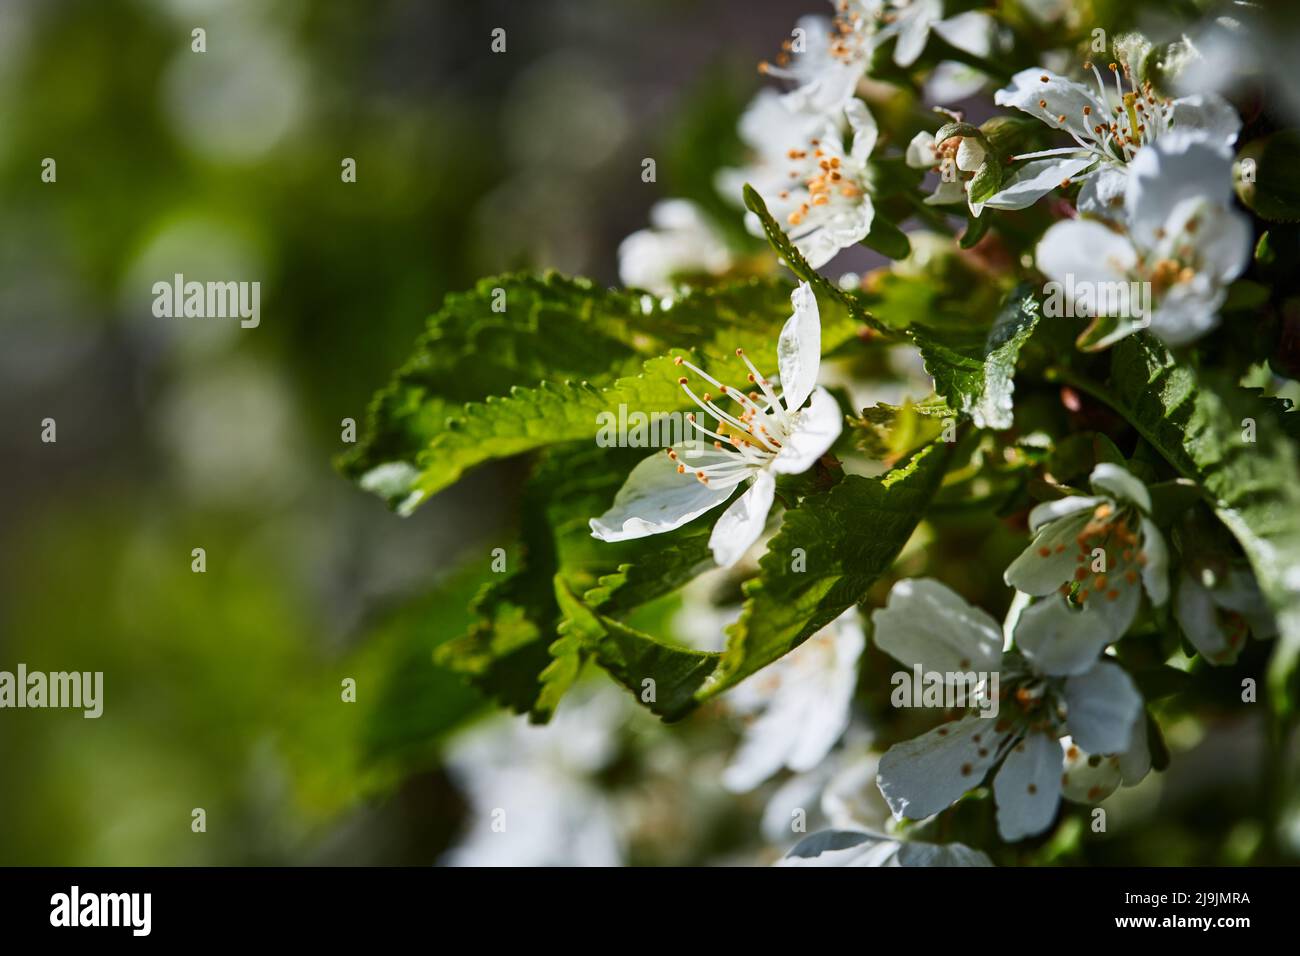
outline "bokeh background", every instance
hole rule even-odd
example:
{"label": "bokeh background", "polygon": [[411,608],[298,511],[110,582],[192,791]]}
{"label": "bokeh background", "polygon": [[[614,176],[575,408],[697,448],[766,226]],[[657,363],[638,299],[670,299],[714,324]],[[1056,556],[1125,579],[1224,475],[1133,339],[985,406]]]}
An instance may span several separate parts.
{"label": "bokeh background", "polygon": [[[105,714],[97,721],[63,710],[0,713],[0,864],[430,863],[460,825],[458,794],[437,766],[440,736],[483,706],[475,694],[430,664],[431,647],[460,631],[491,547],[510,545],[512,465],[485,470],[405,520],[334,472],[344,417],[362,421],[368,399],[402,360],[444,293],[501,270],[547,266],[615,282],[618,239],[643,224],[650,204],[668,194],[712,199],[712,160],[734,146],[734,118],[758,81],[753,67],[788,29],[789,4],[644,0],[260,2],[253,0],[4,0],[0,7],[0,462],[0,667],[105,672]],[[178,271],[193,279],[260,279],[262,324],[154,318],[150,285]],[[640,159],[658,158],[658,183],[641,183]],[[357,704],[340,703],[340,680],[358,680]],[[190,833],[193,807],[206,808],[208,833]],[[40,442],[42,419],[57,420],[57,444]],[[341,183],[342,158],[357,160],[357,183]],[[507,52],[489,51],[493,28],[507,29]],[[190,572],[194,547],[206,549],[207,573]],[[40,181],[43,158],[57,160],[57,182]],[[191,52],[193,28],[206,29],[207,53]]]}

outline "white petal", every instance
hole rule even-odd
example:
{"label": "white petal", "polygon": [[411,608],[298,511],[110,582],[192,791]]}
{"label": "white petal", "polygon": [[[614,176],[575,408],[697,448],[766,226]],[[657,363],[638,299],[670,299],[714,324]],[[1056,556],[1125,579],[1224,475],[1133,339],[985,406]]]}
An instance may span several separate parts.
{"label": "white petal", "polygon": [[1090,476],[1090,483],[1094,490],[1129,503],[1135,504],[1144,512],[1151,512],[1151,500],[1145,485],[1124,468],[1109,462],[1104,462],[1095,466]]}
{"label": "white petal", "polygon": [[1170,347],[1180,347],[1191,343],[1216,328],[1220,321],[1218,311],[1226,297],[1226,290],[1209,282],[1206,276],[1198,275],[1193,281],[1176,285],[1166,293],[1154,310],[1149,327],[1151,332]]}
{"label": "white petal", "polygon": [[1122,779],[1125,786],[1133,786],[1140,782],[1151,771],[1152,764],[1149,746],[1147,718],[1144,712],[1139,717],[1134,727],[1132,741],[1128,750],[1117,756]]}
{"label": "white petal", "polygon": [[821,327],[817,300],[808,282],[800,282],[791,295],[793,312],[782,328],[778,343],[778,366],[783,394],[782,402],[790,412],[802,407],[815,386],[819,370],[821,346]]}
{"label": "white petal", "polygon": [[1241,646],[1234,648],[1229,642],[1229,636],[1218,615],[1218,609],[1210,591],[1198,580],[1196,575],[1185,571],[1180,577],[1175,599],[1174,614],[1184,633],[1202,657],[1208,662],[1216,665],[1233,663],[1238,655]]}
{"label": "white petal", "polygon": [[1062,753],[1057,739],[1045,733],[1036,732],[1030,734],[1012,748],[995,778],[993,788],[996,803],[999,835],[1005,840],[1014,841],[1042,832],[1051,824],[1059,804],[1061,780]]}
{"label": "white petal", "polygon": [[928,169],[934,166],[936,162],[935,151],[935,140],[933,134],[923,130],[915,135],[908,145],[905,156],[906,163],[910,168]]}
{"label": "white petal", "polygon": [[849,158],[852,163],[858,166],[865,165],[876,144],[878,137],[878,125],[865,103],[855,98],[849,101],[845,107],[845,114],[854,133]]}
{"label": "white petal", "polygon": [[1055,676],[1078,674],[1085,672],[1095,664],[1102,649],[1116,637],[1107,622],[1088,610],[1073,610],[1061,595],[1055,594],[1036,602],[1022,612],[1015,633],[1016,645],[1040,673]]}
{"label": "white petal", "polygon": [[729,567],[739,561],[745,553],[761,536],[774,498],[775,479],[768,470],[760,470],[755,473],[753,482],[749,489],[729,506],[716,522],[708,543],[716,564],[721,567]]}
{"label": "white petal", "polygon": [[896,818],[922,819],[945,809],[967,792],[979,785],[996,758],[998,747],[1006,735],[996,733],[992,721],[972,715],[955,722],[949,722],[921,736],[892,746],[880,759],[877,784]]}
{"label": "white petal", "polygon": [[935,844],[917,841],[909,841],[901,845],[896,857],[899,866],[910,867],[992,867],[993,863],[986,854],[959,843]]}
{"label": "white petal", "polygon": [[899,849],[899,842],[877,834],[853,830],[824,830],[810,835],[801,840],[775,865],[785,867],[797,866],[876,867],[886,865]]}
{"label": "white petal", "polygon": [[1117,789],[1123,780],[1119,757],[1115,755],[1106,756],[1088,753],[1068,736],[1060,741],[1064,757],[1064,766],[1062,776],[1062,795],[1073,803],[1094,804],[1103,800]]}
{"label": "white petal", "polygon": [[1025,593],[1040,596],[1051,594],[1074,578],[1079,550],[1078,537],[1091,518],[1091,510],[1078,509],[1042,526],[1030,545],[1007,567],[1003,575],[1005,583]]}
{"label": "white petal", "polygon": [[1044,502],[1034,506],[1029,515],[1029,530],[1034,533],[1046,524],[1079,511],[1094,509],[1105,500],[1097,497],[1074,495],[1063,498]]}
{"label": "white petal", "polygon": [[860,242],[869,234],[874,217],[874,206],[869,194],[864,193],[848,207],[839,207],[832,213],[823,213],[827,207],[813,206],[807,222],[813,222],[813,217],[818,217],[815,226],[805,233],[791,239],[812,268],[819,268],[824,265],[839,252]]}
{"label": "white petal", "polygon": [[1127,167],[1104,164],[1094,174],[1086,178],[1077,198],[1077,211],[1122,223],[1124,213],[1124,204],[1128,181]]}
{"label": "white petal", "polygon": [[909,669],[919,663],[923,670],[948,674],[967,671],[990,672],[999,670],[1002,653],[1002,634],[998,623],[983,610],[972,606],[942,583],[926,577],[899,580],[891,589],[886,605],[872,613],[875,644]]}
{"label": "white petal", "polygon": [[1118,664],[1101,660],[1090,671],[1068,678],[1065,687],[1068,728],[1076,743],[1088,752],[1096,754],[1114,754],[1127,750],[1131,744],[1136,721],[1142,711],[1142,699],[1130,677]]}
{"label": "white petal", "polygon": [[1080,283],[1127,282],[1139,258],[1130,240],[1097,222],[1086,220],[1066,220],[1054,224],[1043,235],[1036,248],[1036,264],[1039,270],[1055,281],[1065,283],[1072,279],[1077,293]]}
{"label": "white petal", "polygon": [[[1012,106],[1030,114],[1055,129],[1067,129],[1088,143],[1096,138],[1092,130],[1093,121],[1083,112],[1086,106],[1092,116],[1109,116],[1109,108],[1089,88],[1043,68],[1035,67],[1020,71],[1012,77],[1011,85],[995,93],[995,103],[1000,106]],[[1045,100],[1046,106],[1038,105]]]}
{"label": "white petal", "polygon": [[[1125,634],[1135,619],[1140,604],[1141,589],[1123,582],[1112,584],[1106,595],[1093,592],[1087,598],[1085,604],[1086,613],[1097,622],[1098,630],[1107,632],[1111,641],[1117,640]],[[1108,595],[1111,590],[1117,592],[1117,596],[1112,600]]]}
{"label": "white petal", "polygon": [[[635,467],[618,493],[610,509],[601,516],[590,521],[593,536],[606,541],[621,541],[671,531],[726,501],[734,489],[734,483],[723,486],[706,486],[690,473],[678,474],[675,462],[661,452],[644,460]],[[724,456],[704,450],[698,443],[674,446],[683,461],[697,468],[725,460]],[[688,459],[684,457],[689,451],[693,456]]]}
{"label": "white petal", "polygon": [[784,96],[785,105],[792,111],[817,116],[833,115],[840,112],[853,95],[855,89],[866,69],[866,62],[858,57],[847,60],[833,59],[824,66],[813,79]]}
{"label": "white petal", "polygon": [[831,767],[829,761],[812,772],[794,775],[779,785],[765,804],[760,823],[760,829],[765,840],[774,844],[784,843],[794,832],[792,825],[797,818],[795,811],[802,811],[805,818],[811,817],[819,802],[820,795],[830,775]]}
{"label": "white petal", "polygon": [[1061,185],[1065,180],[1073,178],[1096,163],[1096,158],[1089,153],[1080,157],[1052,158],[1031,160],[1015,171],[998,192],[985,201],[982,206],[999,209],[1014,210],[1026,208]]}
{"label": "white petal", "polygon": [[1234,208],[1214,206],[1202,210],[1199,216],[1199,226],[1195,235],[1195,248],[1200,258],[1200,270],[1212,283],[1219,284],[1230,282],[1240,276],[1250,262],[1252,251],[1252,233],[1249,219]]}
{"label": "white petal", "polygon": [[927,42],[931,25],[942,16],[943,6],[941,0],[914,0],[900,16],[903,20],[894,54],[894,62],[901,67],[910,67],[922,53]]}
{"label": "white petal", "polygon": [[1241,120],[1235,110],[1226,100],[1214,93],[1190,95],[1176,100],[1171,104],[1170,123],[1173,129],[1197,131],[1229,148],[1234,143],[1241,128]]}
{"label": "white petal", "polygon": [[812,400],[808,407],[798,412],[794,428],[786,437],[784,445],[768,467],[776,474],[796,474],[804,472],[828,451],[840,435],[843,425],[843,415],[833,396],[824,388],[818,387],[812,392]]}
{"label": "white petal", "polygon": [[1171,131],[1150,145],[1143,147],[1129,165],[1130,182],[1126,196],[1126,208],[1130,232],[1137,244],[1145,249],[1155,247],[1179,203],[1189,199],[1226,207],[1230,205],[1232,196],[1232,155],[1223,145],[1196,134]]}
{"label": "white petal", "polygon": [[1168,556],[1164,539],[1156,525],[1150,520],[1144,517],[1141,522],[1142,536],[1142,548],[1147,560],[1142,570],[1143,585],[1155,606],[1161,606],[1167,601],[1169,592],[1168,577]]}

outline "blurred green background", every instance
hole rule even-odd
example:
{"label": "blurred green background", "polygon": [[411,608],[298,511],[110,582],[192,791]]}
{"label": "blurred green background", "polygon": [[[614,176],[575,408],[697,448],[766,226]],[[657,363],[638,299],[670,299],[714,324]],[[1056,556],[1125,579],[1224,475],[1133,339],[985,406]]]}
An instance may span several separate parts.
{"label": "blurred green background", "polygon": [[[711,199],[711,166],[733,146],[734,117],[757,84],[754,66],[790,28],[788,3],[721,2],[292,2],[176,0],[6,0],[0,7],[0,407],[0,669],[104,671],[103,718],[56,710],[0,712],[0,864],[429,863],[459,827],[460,799],[436,765],[439,736],[482,706],[473,693],[429,662],[433,645],[459,632],[492,547],[511,545],[509,502],[518,467],[490,468],[403,520],[334,473],[344,417],[362,421],[367,400],[403,358],[443,294],[500,270],[548,266],[614,283],[618,239],[642,225],[651,203],[669,194]],[[235,320],[154,318],[151,285],[179,271],[189,278],[261,281],[261,327],[241,330]],[[658,158],[658,184],[641,183],[640,160]],[[358,680],[357,704],[340,702],[342,678]],[[190,833],[193,807],[207,810],[207,834]],[[42,419],[56,419],[57,444],[40,442]],[[206,549],[207,573],[191,572],[191,549]],[[490,52],[493,28],[507,29],[506,53]],[[340,181],[343,158],[356,159],[357,182]],[[191,52],[193,28],[205,29],[207,53]],[[57,182],[40,181],[44,158],[57,161]]]}

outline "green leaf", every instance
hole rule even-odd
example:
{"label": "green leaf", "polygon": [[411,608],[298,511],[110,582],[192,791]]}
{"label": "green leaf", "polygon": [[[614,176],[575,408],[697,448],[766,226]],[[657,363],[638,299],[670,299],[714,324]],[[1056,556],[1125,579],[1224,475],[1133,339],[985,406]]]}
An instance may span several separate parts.
{"label": "green leaf", "polygon": [[1113,347],[1110,386],[1095,393],[1125,416],[1183,477],[1194,480],[1203,488],[1207,502],[1242,547],[1278,623],[1279,635],[1270,667],[1270,682],[1275,707],[1284,708],[1294,705],[1293,679],[1300,654],[1300,525],[1300,457],[1294,435],[1295,415],[1229,381],[1176,363],[1165,348],[1144,333],[1127,338]]}
{"label": "green leaf", "polygon": [[[516,278],[507,290],[508,307],[528,316],[529,334],[513,327],[510,334],[487,339],[463,335],[460,324],[492,298],[485,280],[472,297],[452,297],[420,344],[415,357],[373,403],[368,442],[344,462],[344,469],[358,478],[363,487],[380,493],[405,514],[476,465],[556,443],[585,439],[594,442],[607,415],[639,413],[649,416],[678,410],[690,404],[677,383],[681,373],[668,353],[670,343],[682,346],[693,359],[724,380],[744,382],[748,371],[734,353],[741,346],[760,367],[775,368],[777,335],[790,313],[789,286],[774,280],[753,280],[697,291],[666,303],[650,296],[598,290],[588,284],[551,276],[544,280]],[[448,368],[473,368],[482,360],[491,371],[482,400],[454,401],[442,380]],[[828,351],[852,336],[857,326],[833,302],[823,303],[823,345]],[[545,373],[546,367],[589,375],[585,380],[514,384]],[[589,335],[604,343],[596,350],[573,345],[577,358],[554,357],[555,346]],[[525,340],[548,356],[544,362],[495,354],[523,350]],[[447,357],[458,348],[470,350],[457,359]]]}
{"label": "green leaf", "polygon": [[672,536],[662,536],[663,545],[653,550],[647,550],[637,561],[621,563],[615,572],[600,577],[598,586],[585,592],[582,599],[605,616],[621,617],[643,604],[675,589],[714,565],[708,543],[712,529],[709,521],[691,523]]}
{"label": "green leaf", "polygon": [[972,418],[977,427],[1003,430],[1011,427],[1013,420],[1012,396],[1016,363],[1022,346],[1033,332],[1040,318],[1039,306],[1029,286],[1022,285],[1011,293],[982,343],[968,341],[963,344],[960,338],[951,336],[940,337],[934,330],[915,325],[909,330],[926,363],[926,368],[935,380],[936,391],[955,409]]}
{"label": "green leaf", "polygon": [[911,253],[911,247],[907,235],[877,213],[873,220],[870,232],[862,241],[864,245],[894,260],[904,259]]}
{"label": "green leaf", "polygon": [[698,704],[697,696],[704,688],[721,661],[721,655],[668,644],[592,610],[590,606],[568,591],[559,591],[560,601],[566,615],[565,632],[590,652],[607,672],[631,691],[656,714],[670,721],[680,719]]}
{"label": "green leaf", "polygon": [[[786,512],[783,523],[760,562],[760,575],[745,584],[746,599],[740,620],[730,628],[728,648],[721,654],[700,652],[658,640],[598,613],[586,602],[570,594],[559,596],[567,617],[565,634],[576,634],[602,667],[639,697],[644,695],[646,679],[654,680],[655,701],[644,700],[653,711],[668,720],[680,719],[698,704],[726,690],[786,654],[865,597],[872,584],[888,570],[921,519],[942,478],[950,449],[940,442],[927,447],[902,466],[878,478],[848,476],[824,493],[809,496],[796,508]],[[793,570],[790,551],[797,547],[806,551],[806,569]]]}
{"label": "green leaf", "polygon": [[969,184],[969,201],[975,205],[983,204],[1001,189],[1003,182],[1002,166],[995,158],[983,163]]}
{"label": "green leaf", "polygon": [[[543,276],[511,275],[484,278],[470,291],[450,294],[429,321],[409,360],[373,399],[360,443],[340,463],[345,472],[355,478],[387,464],[406,463],[408,472],[417,455],[464,404],[507,392],[515,383],[533,384],[548,376],[594,377],[620,366],[632,372],[637,362],[669,347],[656,333],[645,342],[647,323],[638,297],[602,290],[587,281],[549,273]],[[400,497],[406,487],[400,482],[387,490]],[[389,467],[388,474],[400,474],[400,470]]]}
{"label": "green leaf", "polygon": [[770,244],[791,271],[801,279],[808,282],[825,297],[842,304],[854,319],[866,323],[878,331],[888,334],[889,330],[868,313],[859,299],[836,286],[811,267],[768,211],[762,198],[752,186],[745,184],[744,193],[746,207],[758,217]]}
{"label": "green leaf", "polygon": [[[732,686],[787,653],[864,598],[871,585],[888,570],[921,519],[942,478],[949,453],[949,445],[938,443],[928,446],[903,465],[878,478],[849,475],[823,495],[812,497],[785,515],[780,531],[773,537],[760,563],[760,575],[745,585],[746,599],[740,619],[729,630],[729,641],[717,674],[707,691],[710,695]],[[807,567],[796,571],[792,557],[795,548],[804,550]]]}

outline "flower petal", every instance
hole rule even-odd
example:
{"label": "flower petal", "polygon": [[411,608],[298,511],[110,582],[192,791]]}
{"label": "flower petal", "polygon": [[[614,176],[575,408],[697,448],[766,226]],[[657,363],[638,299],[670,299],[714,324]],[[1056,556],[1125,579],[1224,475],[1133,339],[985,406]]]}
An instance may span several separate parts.
{"label": "flower petal", "polygon": [[993,863],[986,854],[960,843],[936,844],[918,841],[910,841],[902,843],[896,856],[897,865],[905,867],[992,867]]}
{"label": "flower petal", "polygon": [[1085,179],[1077,199],[1077,212],[1093,215],[1121,223],[1124,215],[1124,202],[1128,181],[1127,168],[1118,166],[1104,164],[1092,175]]}
{"label": "flower petal", "polygon": [[1226,147],[1193,132],[1172,131],[1140,150],[1129,165],[1129,185],[1126,196],[1126,209],[1130,232],[1138,246],[1145,248],[1155,248],[1177,206],[1187,198],[1224,207],[1230,206],[1232,199],[1232,155]]}
{"label": "flower petal", "polygon": [[1013,173],[999,191],[982,203],[981,207],[1009,210],[1025,209],[1058,187],[1066,180],[1074,178],[1098,162],[1090,153],[1079,157],[1051,158],[1031,160]]}
{"label": "flower petal", "polygon": [[919,58],[926,45],[931,27],[943,14],[943,5],[941,0],[914,0],[898,15],[901,22],[898,39],[894,52],[894,61],[899,67],[908,68]]}
{"label": "flower petal", "polygon": [[1020,71],[1011,78],[1011,85],[995,93],[995,103],[1000,106],[1012,106],[1033,116],[1055,129],[1066,129],[1088,143],[1096,138],[1092,130],[1093,121],[1084,112],[1086,107],[1092,116],[1103,117],[1110,114],[1108,107],[1087,87],[1046,69],[1035,67]]}
{"label": "flower petal", "polygon": [[1178,130],[1192,130],[1203,134],[1208,138],[1219,142],[1226,147],[1231,147],[1240,132],[1242,122],[1234,108],[1222,97],[1213,93],[1191,95],[1174,100],[1171,105],[1169,122],[1172,128]]}
{"label": "flower petal", "polygon": [[1162,606],[1168,599],[1169,594],[1168,573],[1168,553],[1162,534],[1154,523],[1150,519],[1143,517],[1141,521],[1142,539],[1142,550],[1146,557],[1146,564],[1142,570],[1143,585],[1155,606]]}
{"label": "flower petal", "polygon": [[1219,617],[1217,607],[1210,591],[1198,580],[1196,575],[1185,571],[1180,577],[1175,599],[1174,615],[1184,633],[1199,653],[1208,663],[1216,665],[1233,663],[1237,658],[1241,645],[1234,648],[1229,642],[1228,635]]}
{"label": "flower petal", "polygon": [[[610,542],[633,539],[673,530],[726,501],[734,489],[734,483],[721,486],[704,484],[688,473],[679,475],[676,463],[664,454],[656,454],[640,462],[629,475],[608,511],[590,521],[593,537]],[[699,443],[687,443],[673,447],[679,456],[696,468],[729,460]]]}
{"label": "flower petal", "polygon": [[1037,268],[1050,278],[1061,283],[1072,281],[1077,290],[1083,288],[1082,283],[1127,282],[1138,261],[1138,254],[1129,240],[1098,222],[1077,219],[1061,221],[1052,225],[1038,242],[1035,255]]}
{"label": "flower petal", "polygon": [[949,674],[968,671],[991,672],[999,669],[1002,655],[1002,632],[996,621],[983,610],[971,605],[942,583],[927,577],[898,580],[891,590],[885,606],[872,613],[875,644],[882,650],[909,668],[919,664],[923,670]]}
{"label": "flower petal", "polygon": [[1149,744],[1149,733],[1146,715],[1142,714],[1135,725],[1131,744],[1127,750],[1117,756],[1123,784],[1127,786],[1133,786],[1140,782],[1151,771],[1152,763]]}
{"label": "flower petal", "polygon": [[808,407],[798,412],[795,425],[778,454],[769,465],[771,471],[778,474],[797,474],[805,471],[830,449],[841,433],[843,425],[843,415],[833,396],[824,388],[818,386],[812,394],[812,400]]}
{"label": "flower petal", "polygon": [[979,785],[996,758],[999,745],[1006,735],[997,733],[991,721],[972,715],[950,722],[916,738],[892,746],[880,759],[877,784],[896,818],[922,819],[946,809],[968,791]]}
{"label": "flower petal", "polygon": [[1066,799],[1076,803],[1093,804],[1103,800],[1117,789],[1123,780],[1120,758],[1116,755],[1106,756],[1088,753],[1068,736],[1060,741],[1064,756],[1064,769],[1062,775],[1062,794]]}
{"label": "flower petal", "polygon": [[1030,734],[1012,748],[994,780],[993,789],[997,807],[998,832],[1004,840],[1014,841],[1045,831],[1055,817],[1060,798],[1062,754],[1057,738],[1042,732]]}
{"label": "flower petal", "polygon": [[1049,595],[1073,578],[1078,565],[1076,559],[1079,552],[1078,537],[1090,520],[1091,512],[1080,508],[1042,526],[1030,545],[1007,567],[1003,575],[1005,583],[1025,593],[1037,596]]}
{"label": "flower petal", "polygon": [[1081,495],[1073,495],[1064,498],[1043,502],[1035,506],[1029,514],[1029,531],[1036,533],[1046,524],[1083,510],[1091,511],[1104,502],[1103,498]]}
{"label": "flower petal", "polygon": [[778,343],[778,366],[783,394],[782,401],[788,411],[795,411],[802,407],[815,386],[819,370],[821,347],[821,326],[817,301],[809,283],[801,281],[791,294],[793,312],[782,328]]}
{"label": "flower petal", "polygon": [[1114,754],[1126,751],[1132,742],[1135,725],[1142,711],[1142,699],[1130,676],[1117,664],[1101,660],[1091,669],[1066,681],[1064,694],[1067,707],[1067,726],[1076,743],[1088,752],[1096,754]]}
{"label": "flower petal", "polygon": [[879,130],[876,121],[864,101],[854,98],[847,103],[844,111],[853,134],[852,143],[849,158],[854,165],[861,166],[865,165],[877,142]]}
{"label": "flower petal", "polygon": [[1150,513],[1151,507],[1151,500],[1145,485],[1124,468],[1109,462],[1104,462],[1095,466],[1090,476],[1090,482],[1093,490],[1138,506],[1144,512]]}
{"label": "flower petal", "polygon": [[899,842],[881,835],[855,830],[824,830],[807,836],[801,840],[775,865],[784,867],[799,866],[827,866],[876,867],[886,865],[894,857],[900,846]]}
{"label": "flower petal", "polygon": [[1073,610],[1061,595],[1055,594],[1036,602],[1022,611],[1015,632],[1016,645],[1040,673],[1055,676],[1081,674],[1093,666],[1103,648],[1116,637],[1107,621],[1087,609]]}
{"label": "flower petal", "polygon": [[758,470],[749,489],[729,506],[716,522],[708,542],[716,564],[721,567],[729,567],[739,561],[747,550],[761,537],[774,498],[775,480],[768,470]]}

